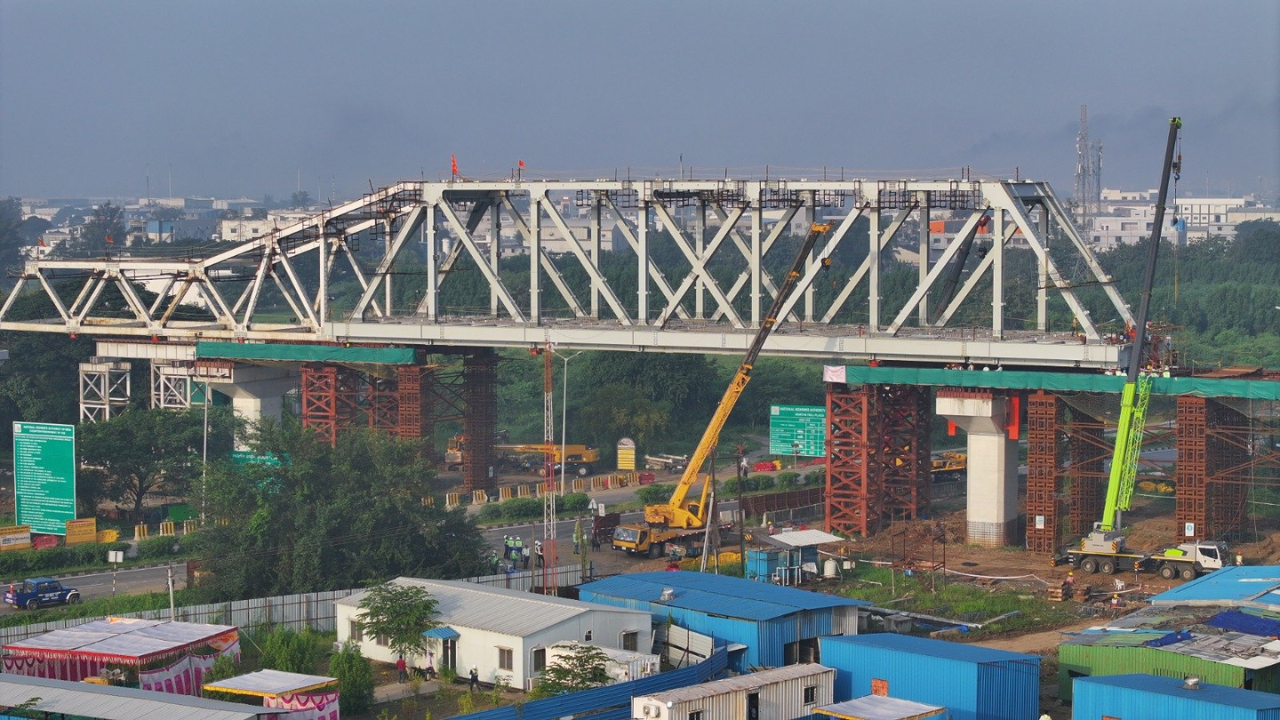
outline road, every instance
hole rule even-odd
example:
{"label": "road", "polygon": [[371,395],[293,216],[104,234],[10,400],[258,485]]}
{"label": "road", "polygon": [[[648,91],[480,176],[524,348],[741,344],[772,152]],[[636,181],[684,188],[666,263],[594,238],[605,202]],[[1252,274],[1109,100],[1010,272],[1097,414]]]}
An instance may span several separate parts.
{"label": "road", "polygon": [[[121,569],[116,576],[116,594],[137,594],[167,591],[167,567],[162,567],[147,568]],[[79,589],[84,600],[112,596],[112,572],[106,572],[62,578],[58,578],[62,583]],[[176,563],[173,567],[175,582],[175,589],[183,589],[186,585],[186,570],[185,563]]]}

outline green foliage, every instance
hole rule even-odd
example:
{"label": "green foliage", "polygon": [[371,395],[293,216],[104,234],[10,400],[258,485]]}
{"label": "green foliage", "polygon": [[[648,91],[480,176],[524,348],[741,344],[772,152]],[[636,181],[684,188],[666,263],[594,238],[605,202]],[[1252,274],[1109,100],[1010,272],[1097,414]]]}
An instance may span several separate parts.
{"label": "green foliage", "polygon": [[175,550],[179,545],[179,539],[170,535],[140,540],[137,545],[137,558],[142,559],[153,559],[167,557],[176,554]]}
{"label": "green foliage", "polygon": [[[123,247],[126,240],[126,231],[123,208],[108,202],[95,208],[91,216],[85,224],[77,245],[81,248],[98,252],[108,251]],[[107,237],[112,239],[113,243],[108,243]]]}
{"label": "green foliage", "polygon": [[464,510],[425,506],[420,498],[433,492],[434,469],[421,452],[421,444],[363,430],[340,434],[337,445],[332,447],[317,434],[295,424],[264,423],[248,439],[251,451],[289,457],[282,466],[217,464],[209,468],[206,499],[209,517],[229,519],[227,525],[214,525],[201,531],[204,562],[210,578],[200,589],[209,601],[290,594],[367,585],[398,576],[453,578],[479,575],[487,570],[480,552],[487,546]]}
{"label": "green foliage", "polygon": [[127,550],[130,544],[126,542],[104,544],[92,543],[69,546],[61,546],[40,550],[23,550],[0,553],[0,577],[19,579],[33,575],[48,574],[61,569],[99,566],[104,568],[108,567],[107,554],[109,550]]}
{"label": "green foliage", "polygon": [[559,498],[560,506],[564,511],[577,513],[584,512],[589,509],[591,498],[587,493],[569,493]]}
{"label": "green foliage", "polygon": [[608,658],[599,647],[576,643],[572,650],[547,665],[540,680],[531,693],[531,698],[545,698],[584,690],[604,685],[610,680],[606,670]]}
{"label": "green foliage", "polygon": [[474,709],[474,700],[470,693],[464,693],[457,698],[457,705],[459,714],[464,715],[472,713]]}
{"label": "green foliage", "polygon": [[821,468],[809,471],[804,474],[803,479],[803,485],[806,486],[820,485],[826,483],[826,472],[825,468]]}
{"label": "green foliage", "polygon": [[637,499],[647,505],[659,503],[667,501],[671,496],[676,486],[672,484],[651,484],[646,486],[640,486],[636,491],[636,495]]}
{"label": "green foliage", "polygon": [[375,684],[373,671],[369,660],[363,657],[357,644],[349,641],[339,650],[330,657],[329,674],[339,680],[339,706],[341,714],[357,714],[365,712],[373,705]]}
{"label": "green foliage", "polygon": [[[203,675],[202,684],[209,684],[233,677],[240,673],[233,659],[229,656],[219,656],[214,662],[210,670]],[[244,697],[233,693],[209,690],[201,690],[202,697],[209,699],[233,702],[241,702]]]}
{"label": "green foliage", "polygon": [[501,509],[501,518],[508,520],[523,520],[541,517],[544,509],[542,500],[530,498],[513,498],[497,504]]}
{"label": "green foliage", "polygon": [[[143,611],[162,611],[166,620],[168,615],[169,599],[167,592],[157,592],[148,594],[124,595],[86,600],[76,605],[60,605],[32,612],[6,613],[0,616],[0,628],[11,627],[73,619],[101,617]],[[174,592],[176,605],[196,604],[197,600],[189,589]],[[75,586],[74,578],[67,580],[68,585]]]}
{"label": "green foliage", "polygon": [[504,519],[504,509],[501,503],[488,503],[480,506],[477,516],[478,521],[484,523],[492,523]]}
{"label": "green foliage", "polygon": [[458,677],[458,672],[454,667],[443,666],[437,669],[440,680],[442,686],[446,687],[452,684]]}
{"label": "green foliage", "polygon": [[[79,425],[77,443],[84,462],[102,472],[107,484],[107,496],[131,503],[135,520],[140,520],[144,503],[151,494],[159,492],[175,495],[185,494],[190,479],[200,477],[204,436],[204,414],[199,410],[179,411],[157,409],[153,410],[131,410],[107,420]],[[210,456],[224,456],[232,447],[236,421],[229,408],[218,408],[210,413],[208,443]]]}
{"label": "green foliage", "polygon": [[368,588],[359,605],[362,610],[360,621],[363,631],[371,636],[381,638],[394,653],[407,657],[425,653],[427,640],[421,634],[439,624],[435,619],[437,612],[437,601],[420,586],[385,583]]}
{"label": "green foliage", "polygon": [[261,640],[261,663],[263,668],[303,674],[311,674],[315,672],[318,663],[320,650],[318,636],[309,629],[298,632],[286,627],[267,628]]}
{"label": "green foliage", "polygon": [[801,477],[798,472],[790,471],[784,471],[778,473],[774,479],[776,487],[780,490],[788,490],[799,486],[801,482]]}

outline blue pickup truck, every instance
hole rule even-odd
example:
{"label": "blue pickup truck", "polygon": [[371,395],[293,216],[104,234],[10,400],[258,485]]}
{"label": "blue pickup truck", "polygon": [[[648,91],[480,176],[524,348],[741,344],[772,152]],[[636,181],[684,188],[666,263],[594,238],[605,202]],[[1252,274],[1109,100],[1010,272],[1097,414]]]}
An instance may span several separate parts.
{"label": "blue pickup truck", "polygon": [[76,588],[63,586],[58,580],[48,577],[36,577],[17,583],[12,583],[3,597],[4,603],[14,607],[35,610],[41,607],[60,604],[76,604],[81,600],[80,593]]}

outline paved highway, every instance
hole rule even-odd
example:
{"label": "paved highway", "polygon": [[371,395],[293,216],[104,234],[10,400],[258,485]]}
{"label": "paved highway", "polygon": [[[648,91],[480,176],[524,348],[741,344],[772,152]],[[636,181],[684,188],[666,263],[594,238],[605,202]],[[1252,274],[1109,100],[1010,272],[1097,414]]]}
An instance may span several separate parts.
{"label": "paved highway", "polygon": [[[146,568],[121,569],[116,576],[116,594],[137,594],[167,591],[167,567]],[[58,578],[62,583],[79,589],[84,600],[112,596],[112,572],[105,572],[64,578]],[[186,570],[185,563],[176,563],[173,567],[175,582],[175,589],[183,589],[186,585]]]}

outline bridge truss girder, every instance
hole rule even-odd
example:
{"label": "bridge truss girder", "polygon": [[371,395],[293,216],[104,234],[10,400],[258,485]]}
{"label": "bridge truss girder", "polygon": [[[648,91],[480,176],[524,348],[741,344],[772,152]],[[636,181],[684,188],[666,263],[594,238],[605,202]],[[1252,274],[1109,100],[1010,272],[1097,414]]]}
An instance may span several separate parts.
{"label": "bridge truss girder", "polygon": [[[765,352],[800,355],[810,351],[788,347],[786,324],[834,339],[819,350],[827,356],[905,358],[950,356],[935,350],[956,313],[980,286],[991,285],[990,331],[959,338],[969,344],[991,344],[991,351],[960,355],[1045,365],[1111,365],[1119,350],[1105,343],[1073,287],[1047,251],[1051,230],[1067,239],[1093,284],[1101,285],[1121,319],[1133,317],[1047,184],[1036,182],[877,180],[806,181],[661,180],[512,182],[402,182],[207,257],[185,261],[125,256],[90,260],[35,260],[28,262],[0,313],[0,329],[178,340],[410,342],[484,344],[468,327],[506,328],[495,345],[524,345],[524,335],[548,336],[570,325],[609,335],[602,345],[634,348],[659,332],[749,337],[778,288],[765,263],[794,218],[831,219],[836,225],[805,265],[805,290],[786,302],[783,325]],[[917,287],[902,307],[885,307],[881,295],[884,258],[898,242],[917,246],[921,260]],[[441,288],[469,261],[489,293],[488,310],[446,306]],[[1037,288],[1035,328],[1011,333],[1003,310],[1010,281]],[[613,232],[637,258],[628,294],[605,274],[603,236]],[[1055,295],[1067,303],[1084,338],[1083,350],[1048,337],[1047,303]],[[943,211],[964,218],[963,229],[937,262],[929,262],[929,219]],[[515,284],[499,264],[503,223],[514,226],[528,259],[528,272]],[[9,319],[12,301],[30,284],[44,293],[55,316],[37,320]],[[852,230],[861,217],[871,224],[864,261],[856,268],[827,268],[827,259],[857,239]],[[1004,260],[1006,247],[1017,239],[1037,254],[1037,278],[1010,278]],[[679,251],[684,267],[659,267],[652,250],[659,227]],[[963,271],[969,243],[989,227],[992,246],[975,268]],[[330,296],[337,283],[355,284],[360,294],[353,307],[334,308]],[[586,219],[585,233],[566,217],[556,199],[571,196]],[[839,291],[822,307],[813,282],[824,271]],[[1030,335],[1053,348],[1002,355],[1000,345],[1016,346]],[[80,283],[74,298],[58,294],[53,284],[69,278]],[[843,347],[856,336],[879,347]],[[564,305],[557,314],[547,313],[547,296]],[[720,352],[736,352],[738,340],[721,341]],[[144,302],[143,285],[158,292],[154,301]],[[919,237],[905,237],[910,220],[915,220]],[[673,351],[708,351],[697,342]],[[122,298],[119,308],[107,307],[106,296]]]}

